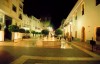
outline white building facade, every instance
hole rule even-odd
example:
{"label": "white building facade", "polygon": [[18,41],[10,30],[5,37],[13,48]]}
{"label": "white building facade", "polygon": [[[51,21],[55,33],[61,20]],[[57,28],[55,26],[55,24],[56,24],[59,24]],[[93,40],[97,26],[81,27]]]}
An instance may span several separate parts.
{"label": "white building facade", "polygon": [[99,19],[100,15],[100,0],[78,0],[76,4],[75,5],[66,19],[63,25],[63,28],[65,28],[65,32],[68,37],[71,38],[72,37],[77,38],[84,42],[88,40],[91,40],[93,36],[93,38],[94,40],[99,41],[100,41],[100,17]]}
{"label": "white building facade", "polygon": [[20,28],[24,27],[25,28],[27,29],[25,30],[31,30],[29,31],[34,30],[38,30],[38,31],[42,29],[42,25],[40,21],[39,19],[38,21],[38,19],[34,17],[35,18],[31,17],[26,16],[28,15],[23,14],[23,7],[24,5],[23,4],[24,0],[0,0],[0,41],[11,40],[15,39],[22,38],[19,33],[14,34],[17,36],[15,36],[8,30],[8,26],[11,25],[16,25]]}
{"label": "white building facade", "polygon": [[24,17],[22,17],[23,13],[23,1],[25,0],[0,0],[0,26],[1,24],[0,34],[2,34],[1,38],[0,36],[0,41],[4,41],[6,39],[10,39],[11,41],[12,37],[12,33],[10,31],[9,33],[8,26],[14,24],[12,25],[16,25],[20,27],[21,27],[22,18]]}
{"label": "white building facade", "polygon": [[43,22],[39,22],[41,21],[33,16],[28,17],[27,15],[23,14],[23,19],[21,28],[25,28],[23,29],[32,31],[41,32],[42,28],[43,28],[42,23]]}

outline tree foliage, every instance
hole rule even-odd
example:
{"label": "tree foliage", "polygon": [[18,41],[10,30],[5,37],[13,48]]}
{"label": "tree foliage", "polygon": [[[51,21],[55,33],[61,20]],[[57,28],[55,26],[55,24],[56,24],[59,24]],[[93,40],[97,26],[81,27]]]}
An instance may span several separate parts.
{"label": "tree foliage", "polygon": [[57,29],[55,32],[55,35],[59,36],[57,35],[62,35],[62,33],[63,33],[61,29]]}
{"label": "tree foliage", "polygon": [[47,35],[49,34],[49,30],[48,29],[44,29],[43,31],[42,29],[42,34],[46,36]]}
{"label": "tree foliage", "polygon": [[25,33],[30,33],[29,30],[26,30]]}
{"label": "tree foliage", "polygon": [[16,25],[9,25],[8,28],[9,31],[14,32],[19,32],[19,27]]}
{"label": "tree foliage", "polygon": [[21,33],[25,33],[25,29],[21,29],[23,28],[19,29],[20,34]]}

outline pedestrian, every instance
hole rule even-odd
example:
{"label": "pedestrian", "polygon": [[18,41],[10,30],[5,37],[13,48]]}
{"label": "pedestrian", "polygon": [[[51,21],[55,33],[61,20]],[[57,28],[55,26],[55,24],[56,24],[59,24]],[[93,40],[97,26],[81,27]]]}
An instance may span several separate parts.
{"label": "pedestrian", "polygon": [[92,51],[93,51],[95,44],[96,46],[96,41],[93,40],[93,36],[91,41],[90,39],[90,43],[92,47]]}
{"label": "pedestrian", "polygon": [[72,35],[72,40],[74,40],[74,37]]}
{"label": "pedestrian", "polygon": [[66,40],[66,36],[64,36],[65,41]]}

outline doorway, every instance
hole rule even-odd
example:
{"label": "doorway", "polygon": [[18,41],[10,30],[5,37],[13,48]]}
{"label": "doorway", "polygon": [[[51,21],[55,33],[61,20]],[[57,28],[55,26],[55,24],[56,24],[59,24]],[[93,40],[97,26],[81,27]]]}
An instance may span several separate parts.
{"label": "doorway", "polygon": [[5,31],[4,39],[5,41],[13,39],[12,38],[12,34],[8,29],[9,25],[13,24],[12,23],[12,18],[6,15],[5,16],[5,26],[4,33]]}
{"label": "doorway", "polygon": [[84,42],[85,42],[85,27],[82,27],[82,31],[81,34],[82,32],[81,37],[81,41]]}
{"label": "doorway", "polygon": [[75,38],[77,38],[77,31],[75,31]]}
{"label": "doorway", "polygon": [[97,27],[96,32],[96,41],[100,41],[100,27]]}

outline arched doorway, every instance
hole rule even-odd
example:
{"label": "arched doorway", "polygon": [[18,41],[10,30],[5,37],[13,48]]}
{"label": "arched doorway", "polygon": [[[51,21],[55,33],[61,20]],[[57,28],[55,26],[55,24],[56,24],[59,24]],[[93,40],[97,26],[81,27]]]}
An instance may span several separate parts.
{"label": "arched doorway", "polygon": [[97,27],[96,32],[96,41],[100,41],[100,27]]}
{"label": "arched doorway", "polygon": [[81,34],[82,32],[81,37],[81,41],[84,42],[85,42],[85,27],[82,27],[82,31]]}

